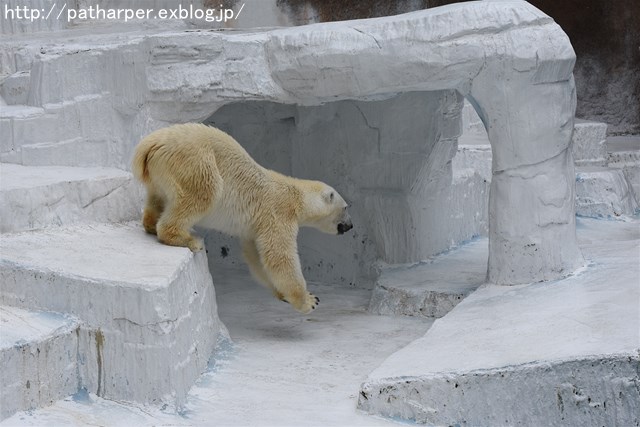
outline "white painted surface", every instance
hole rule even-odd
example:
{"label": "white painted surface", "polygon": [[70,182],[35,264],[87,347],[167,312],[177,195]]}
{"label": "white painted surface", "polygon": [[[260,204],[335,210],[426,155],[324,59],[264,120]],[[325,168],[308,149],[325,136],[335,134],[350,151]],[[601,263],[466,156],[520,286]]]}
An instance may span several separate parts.
{"label": "white painted surface", "polygon": [[618,169],[603,167],[592,166],[578,168],[576,175],[576,213],[581,216],[596,218],[624,218],[635,215],[640,210],[632,188],[623,169]]}
{"label": "white painted surface", "polygon": [[637,202],[640,204],[640,134],[633,136],[621,136],[608,138],[607,143],[608,151],[607,156],[607,163],[609,167],[622,169],[628,183]]}
{"label": "white painted surface", "polygon": [[149,426],[154,425],[198,426],[391,426],[395,423],[366,415],[356,410],[358,387],[368,373],[388,355],[424,333],[431,323],[427,319],[409,318],[391,318],[367,314],[369,291],[338,286],[311,286],[311,290],[322,299],[320,305],[310,316],[302,316],[292,311],[288,305],[274,299],[269,292],[253,282],[246,271],[213,271],[221,319],[228,325],[233,344],[223,343],[209,367],[192,388],[180,413],[175,413],[175,408],[108,401],[92,394],[80,393],[43,409],[17,414],[0,424],[4,426],[87,425]]}
{"label": "white painted surface", "polygon": [[217,339],[226,330],[218,319],[214,290],[204,252],[194,255],[187,249],[161,245],[154,236],[146,235],[140,225],[105,224],[75,226],[66,228],[2,235],[0,242],[0,303],[14,306],[72,314],[83,321],[78,345],[72,352],[78,351],[80,386],[103,397],[149,402],[163,401],[169,404],[180,405],[193,382],[205,369]]}
{"label": "white painted surface", "polygon": [[0,381],[0,421],[18,411],[23,411],[49,405],[77,391],[79,381],[78,372],[78,363],[75,350],[77,348],[80,324],[77,319],[57,313],[28,311],[13,307],[0,306]]}
{"label": "white painted surface", "polygon": [[[426,335],[390,357],[370,375],[363,388],[368,398],[360,397],[360,405],[371,412],[436,424],[482,424],[527,422],[532,424],[561,425],[564,418],[573,425],[594,423],[632,425],[638,422],[640,399],[637,388],[640,341],[640,230],[637,219],[631,222],[601,221],[582,219],[579,224],[580,244],[590,264],[585,269],[563,280],[507,288],[489,285],[478,290],[458,305],[445,317],[436,321]],[[561,405],[556,393],[566,401]],[[565,392],[573,396],[569,401]]]}
{"label": "white painted surface", "polygon": [[107,168],[80,168],[56,166],[32,167],[4,163],[0,165],[0,232],[4,233],[29,230],[91,222],[115,222],[130,221],[139,218],[143,200],[141,186],[135,182],[129,172]]}
{"label": "white painted surface", "polygon": [[486,238],[478,238],[448,252],[415,264],[396,265],[383,268],[374,288],[369,306],[369,312],[385,315],[421,316],[439,318],[444,316],[465,298],[483,284],[486,280],[488,242]]}
{"label": "white painted surface", "polygon": [[572,137],[572,148],[575,164],[579,166],[601,166],[605,165],[607,154],[607,145],[606,141],[607,129],[607,125],[603,123],[580,120],[577,120],[574,127],[574,131]]}
{"label": "white painted surface", "polygon": [[[384,100],[398,93],[455,90],[472,101],[487,129],[493,150],[493,174],[491,195],[489,279],[494,283],[511,284],[562,277],[583,265],[575,242],[573,165],[569,150],[575,106],[572,72],[575,56],[568,39],[556,22],[523,1],[488,1],[457,4],[385,18],[338,22],[254,32],[166,31],[155,29],[118,34],[75,30],[47,39],[9,37],[1,43],[5,51],[0,68],[8,75],[29,71],[30,83],[27,104],[45,108],[46,113],[33,121],[47,123],[68,122],[70,135],[44,140],[39,132],[17,136],[16,119],[12,118],[12,143],[0,153],[0,158],[17,163],[127,166],[135,143],[149,131],[171,122],[202,121],[224,105],[236,102],[264,101],[311,106],[346,100]],[[378,187],[368,195],[364,210],[375,216],[367,226],[380,232],[373,245],[386,261],[405,261],[390,226],[385,223],[385,212],[399,205],[405,214],[400,222],[416,229],[410,252],[419,252],[438,222],[425,225],[419,213],[430,206],[420,194],[405,199]],[[448,145],[440,143],[423,154],[432,157],[423,170],[422,178],[440,174]],[[454,109],[444,106],[434,116],[451,119],[442,132],[452,136],[460,125]],[[417,169],[413,154],[398,162],[411,183]],[[430,188],[437,199],[444,179],[434,179]],[[368,251],[365,263],[373,263],[378,255]],[[396,130],[395,141],[403,141],[402,129]],[[405,185],[403,192],[415,190]],[[36,125],[20,129],[39,129]]]}
{"label": "white painted surface", "polygon": [[[355,411],[361,381],[392,352],[423,334],[430,324],[419,318],[393,318],[365,314],[368,291],[331,286],[311,286],[321,300],[319,308],[310,316],[299,316],[254,283],[246,273],[214,271],[221,317],[229,327],[234,346],[223,345],[218,357],[189,393],[183,412],[177,415],[172,407],[120,403],[81,393],[43,409],[17,414],[0,424],[14,426],[65,425],[185,425],[190,426],[239,425],[398,425]],[[485,414],[507,405],[511,415],[525,417],[525,424],[554,425],[554,411],[528,412],[527,405],[536,403],[537,386],[546,383],[547,373],[560,366],[539,357],[564,357],[574,345],[578,354],[584,355],[595,349],[598,355],[591,359],[565,358],[560,373],[578,376],[558,384],[557,391],[563,402],[566,417],[563,425],[586,425],[579,412],[602,404],[602,400],[588,401],[591,383],[582,381],[585,366],[594,366],[592,375],[610,374],[614,382],[597,382],[597,388],[605,393],[627,393],[633,389],[633,383],[620,376],[623,359],[615,368],[604,356],[637,345],[638,315],[637,300],[640,274],[637,224],[608,221],[581,220],[579,224],[580,242],[591,265],[579,274],[553,284],[537,284],[506,288],[492,286],[479,292],[475,303],[458,305],[450,315],[460,314],[458,328],[440,340],[395,364],[388,358],[384,374],[413,375],[410,365],[420,364],[425,357],[441,368],[454,365],[450,375],[441,376],[445,385],[436,390],[459,412],[467,410]],[[451,397],[455,391],[477,386],[480,377],[485,385],[480,403]],[[485,365],[502,367],[478,371],[467,377],[457,376],[456,366],[476,367],[491,354],[496,356]],[[410,398],[416,412],[426,408],[418,399]],[[553,409],[559,403],[555,388],[549,397]],[[613,412],[616,401],[608,394],[607,409]],[[494,422],[476,423],[487,425],[505,424],[506,419],[494,418]],[[520,365],[511,364],[528,358],[540,363]],[[448,316],[435,322],[442,328],[448,320]],[[466,305],[473,313],[460,313]],[[456,251],[447,255],[455,261]],[[404,378],[391,384],[404,384]],[[419,372],[428,376],[431,369]]]}

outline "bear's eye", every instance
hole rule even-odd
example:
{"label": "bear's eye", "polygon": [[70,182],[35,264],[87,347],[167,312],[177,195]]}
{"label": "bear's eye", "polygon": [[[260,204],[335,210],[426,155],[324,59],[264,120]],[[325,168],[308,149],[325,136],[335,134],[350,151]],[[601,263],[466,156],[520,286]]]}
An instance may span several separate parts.
{"label": "bear's eye", "polygon": [[329,196],[330,201],[332,202],[334,199],[334,192],[331,192]]}

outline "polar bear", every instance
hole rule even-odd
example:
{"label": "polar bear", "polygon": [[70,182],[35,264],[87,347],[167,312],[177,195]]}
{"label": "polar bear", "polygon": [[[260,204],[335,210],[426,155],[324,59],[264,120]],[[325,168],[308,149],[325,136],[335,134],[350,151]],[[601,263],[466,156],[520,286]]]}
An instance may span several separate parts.
{"label": "polar bear", "polygon": [[191,234],[190,229],[195,225],[214,229],[240,238],[244,257],[254,278],[273,292],[276,297],[291,304],[299,312],[308,313],[317,306],[319,299],[307,291],[297,250],[297,234],[300,226],[309,226],[331,234],[342,234],[353,227],[346,203],[337,191],[323,182],[292,178],[262,167],[230,136],[221,130],[201,124],[177,124],[156,131],[143,138],[136,148],[132,167],[134,175],[146,186],[147,198],[142,220],[145,231],[157,235],[160,241],[168,245],[187,247],[195,252],[203,249],[203,242]]}

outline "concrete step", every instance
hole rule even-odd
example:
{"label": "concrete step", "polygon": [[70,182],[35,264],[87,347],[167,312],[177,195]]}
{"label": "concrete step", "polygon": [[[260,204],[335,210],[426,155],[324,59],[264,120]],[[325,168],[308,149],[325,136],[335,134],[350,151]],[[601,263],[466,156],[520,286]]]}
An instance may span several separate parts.
{"label": "concrete step", "polygon": [[[602,123],[576,120],[574,136],[574,152],[577,164],[588,165],[576,167],[576,209],[579,216],[601,218],[626,218],[637,214],[640,191],[640,137],[620,137],[606,138],[606,124]],[[452,246],[473,236],[486,235],[488,216],[487,200],[491,178],[492,157],[491,148],[485,131],[477,126],[467,129],[459,139],[458,150],[452,161],[453,178],[451,187],[451,206],[447,214],[451,216],[450,222],[455,225],[449,233],[453,240]],[[439,290],[433,291],[434,283],[428,279],[432,260],[419,268],[407,265],[391,266],[384,270],[374,288],[370,309],[374,313],[392,315],[412,315],[441,317],[470,292],[466,288],[464,293],[459,290],[460,280],[456,277],[448,289],[435,278]],[[479,262],[477,283],[482,283],[486,266],[486,258]],[[618,168],[604,167],[607,162]],[[420,275],[428,278],[421,282]]]}
{"label": "concrete step", "polygon": [[607,158],[607,163],[609,167],[621,169],[633,191],[636,200],[640,205],[640,135],[632,135],[630,136],[620,136],[608,138],[607,145],[608,149]]}
{"label": "concrete step", "polygon": [[59,133],[66,131],[62,126],[56,114],[46,112],[45,108],[23,105],[10,105],[0,108],[0,161],[4,162],[21,163],[21,146],[25,144],[48,141],[59,136],[64,137]]}
{"label": "concrete step", "polygon": [[621,136],[609,137],[607,140],[607,166],[617,168],[632,167],[640,167],[640,135],[633,135],[629,136]]}
{"label": "concrete step", "polygon": [[90,140],[84,137],[75,138],[42,143],[28,144],[21,146],[20,151],[20,163],[24,165],[33,166],[43,166],[52,165],[88,167],[118,164],[118,156],[111,153],[111,149],[116,145],[113,140],[105,139]]}
{"label": "concrete step", "polygon": [[592,167],[576,167],[576,214],[583,217],[602,218],[615,218],[634,216],[639,208],[632,188],[623,170],[605,167],[590,166]]}
{"label": "concrete step", "polygon": [[13,105],[3,106],[0,110],[0,161],[28,165],[104,166],[115,165],[122,160],[121,148],[105,135],[114,135],[119,129],[107,118],[96,123],[95,117],[100,115],[107,105],[101,94],[79,96],[62,102],[44,104],[41,108],[24,105]]}
{"label": "concrete step", "polygon": [[606,164],[607,144],[607,125],[604,123],[576,119],[574,130],[572,137],[572,148],[575,164],[578,166],[584,166],[588,165],[597,166],[602,166]]}
{"label": "concrete step", "polygon": [[25,166],[2,163],[0,169],[0,232],[4,233],[91,222],[119,222],[140,219],[143,195],[141,186],[135,182],[131,174],[122,170],[106,168],[88,168],[53,166],[41,167]]}
{"label": "concrete step", "polygon": [[30,82],[30,71],[19,71],[6,77],[0,81],[0,97],[3,98],[7,105],[22,105],[27,104],[28,94]]}
{"label": "concrete step", "polygon": [[492,178],[492,152],[491,147],[488,142],[480,144],[475,144],[466,136],[464,140],[460,140],[456,154],[452,161],[452,168],[454,172],[458,170],[470,169],[478,173],[484,179],[489,183]]}
{"label": "concrete step", "polygon": [[214,290],[204,251],[194,255],[188,249],[164,246],[136,224],[103,224],[78,226],[2,235],[0,242],[0,304],[28,309],[67,313],[83,321],[78,346],[67,349],[79,355],[80,386],[102,397],[142,402],[164,401],[181,405],[191,385],[205,369],[219,335],[225,330],[218,318]]}
{"label": "concrete step", "polygon": [[77,353],[80,322],[76,319],[56,313],[28,311],[13,307],[0,306],[0,381],[0,421],[16,412],[46,406],[77,391],[79,382]]}
{"label": "concrete step", "polygon": [[[20,34],[44,31],[54,31],[68,28],[69,24],[63,15],[62,17],[57,16],[63,12],[62,7],[54,0],[6,0],[3,4],[3,18],[0,22],[0,34]],[[24,12],[26,8],[29,12]],[[28,14],[28,18],[24,17]]]}
{"label": "concrete step", "polygon": [[581,249],[591,264],[582,271],[560,281],[517,286],[486,286],[479,289],[455,307],[446,317],[437,320],[424,336],[388,358],[368,378],[361,388],[358,407],[373,414],[425,425],[537,425],[554,426],[577,425],[638,425],[640,421],[640,392],[638,388],[640,359],[640,288],[638,284],[640,269],[637,258],[629,255],[640,251],[640,229],[638,222],[609,221],[603,228],[596,219],[579,219],[577,228]]}
{"label": "concrete step", "polygon": [[424,262],[411,265],[393,265],[383,270],[374,288],[369,307],[369,312],[385,315],[398,315],[419,316],[439,318],[444,316],[465,298],[485,282],[487,268],[488,238],[478,238],[451,251]]}

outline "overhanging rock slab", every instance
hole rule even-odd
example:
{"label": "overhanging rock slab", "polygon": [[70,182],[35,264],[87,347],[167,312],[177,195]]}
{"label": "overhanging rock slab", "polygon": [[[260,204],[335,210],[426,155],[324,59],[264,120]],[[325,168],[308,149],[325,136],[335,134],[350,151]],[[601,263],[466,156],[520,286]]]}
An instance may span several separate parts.
{"label": "overhanging rock slab", "polygon": [[638,425],[640,410],[640,289],[637,282],[640,272],[636,259],[617,256],[639,251],[640,234],[637,223],[612,222],[605,233],[589,226],[595,220],[582,220],[579,228],[582,248],[592,265],[580,273],[558,282],[534,284],[508,288],[495,286],[482,287],[458,305],[444,318],[437,320],[425,336],[388,358],[363,384],[359,398],[359,407],[374,414],[432,425]]}
{"label": "overhanging rock slab", "polygon": [[166,401],[180,405],[194,381],[205,370],[218,336],[226,330],[217,317],[215,293],[204,252],[194,255],[187,249],[161,245],[154,236],[146,235],[139,225],[112,225],[82,226],[3,235],[0,244],[0,304],[71,314],[82,322],[78,345],[80,386],[103,397],[143,402]]}

